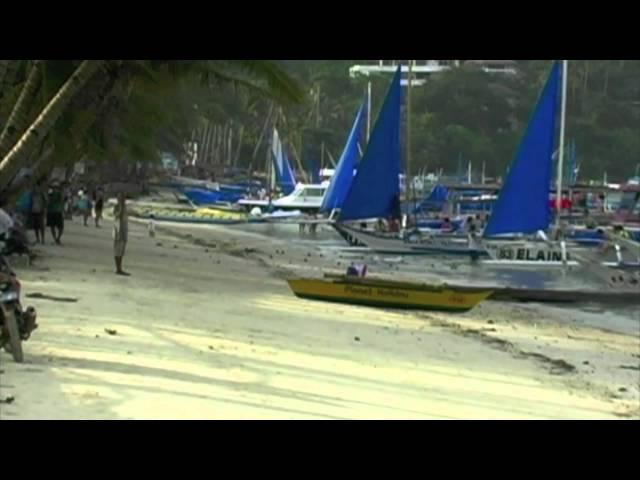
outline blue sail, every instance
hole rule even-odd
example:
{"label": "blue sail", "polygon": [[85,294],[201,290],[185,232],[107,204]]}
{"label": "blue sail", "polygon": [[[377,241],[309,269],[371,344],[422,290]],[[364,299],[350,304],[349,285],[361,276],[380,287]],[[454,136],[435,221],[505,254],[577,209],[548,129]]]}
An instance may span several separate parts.
{"label": "blue sail", "polygon": [[276,183],[285,195],[289,194],[294,190],[296,183],[294,176],[285,151],[284,151],[277,129],[274,128],[272,140],[272,158],[274,169]]}
{"label": "blue sail", "polygon": [[424,210],[441,210],[446,202],[448,201],[449,195],[449,191],[444,185],[437,184],[432,190],[428,196],[426,197],[414,208],[413,213],[417,213]]}
{"label": "blue sail", "polygon": [[375,125],[371,133],[370,139],[350,188],[341,208],[339,220],[354,220],[368,218],[377,218],[386,216],[396,208],[399,202],[400,185],[399,180],[401,158],[400,137],[401,102],[400,67],[398,67]]}
{"label": "blue sail", "polygon": [[354,170],[360,157],[358,144],[362,136],[364,121],[366,117],[366,104],[363,104],[358,111],[348,139],[322,202],[321,211],[327,212],[341,207],[352,183],[354,176]]}
{"label": "blue sail", "polygon": [[525,234],[547,229],[551,220],[549,205],[550,186],[552,175],[552,158],[554,151],[557,106],[559,101],[560,72],[559,63],[555,62],[520,145],[518,151],[509,171],[484,232],[484,236],[512,233],[521,233]]}
{"label": "blue sail", "polygon": [[295,188],[296,184],[296,180],[287,155],[285,150],[283,148],[282,152],[283,158],[283,169],[280,180],[279,185],[285,195],[291,194]]}
{"label": "blue sail", "polygon": [[433,189],[430,194],[425,200],[427,202],[439,202],[443,203],[447,201],[449,194],[449,190],[445,186],[437,184]]}
{"label": "blue sail", "polygon": [[314,158],[313,158],[309,160],[308,164],[310,171],[310,175],[311,183],[315,184],[319,184],[321,182],[320,173],[320,163]]}

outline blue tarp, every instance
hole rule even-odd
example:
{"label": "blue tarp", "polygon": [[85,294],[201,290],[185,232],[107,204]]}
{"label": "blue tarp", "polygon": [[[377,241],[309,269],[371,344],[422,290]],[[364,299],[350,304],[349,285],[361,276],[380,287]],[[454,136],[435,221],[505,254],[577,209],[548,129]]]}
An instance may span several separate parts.
{"label": "blue tarp", "polygon": [[188,197],[190,201],[197,205],[209,205],[224,202],[234,203],[244,197],[244,193],[240,192],[231,192],[215,191],[198,188],[185,188],[181,191]]}
{"label": "blue tarp", "polygon": [[388,92],[381,111],[372,132],[366,149],[355,177],[343,203],[340,214],[340,220],[354,220],[368,218],[378,218],[387,216],[399,207],[399,197],[400,189],[399,180],[401,159],[400,138],[401,98],[400,67],[398,67]]}
{"label": "blue tarp", "polygon": [[550,223],[549,196],[552,173],[552,156],[554,152],[556,117],[559,100],[560,72],[559,62],[555,62],[520,145],[516,156],[510,167],[508,175],[494,208],[488,224],[484,231],[485,236],[509,233],[521,233],[525,234],[547,229]]}

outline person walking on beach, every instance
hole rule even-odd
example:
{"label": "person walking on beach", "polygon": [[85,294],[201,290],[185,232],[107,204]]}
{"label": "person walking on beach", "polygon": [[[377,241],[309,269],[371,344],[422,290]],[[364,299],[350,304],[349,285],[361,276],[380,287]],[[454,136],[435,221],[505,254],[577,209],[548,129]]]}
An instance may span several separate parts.
{"label": "person walking on beach", "polygon": [[14,221],[12,217],[5,211],[6,205],[6,201],[4,197],[0,197],[0,241],[6,242],[9,238],[11,231],[14,226]]}
{"label": "person walking on beach", "polygon": [[100,227],[99,223],[102,218],[103,209],[104,205],[104,194],[102,188],[98,188],[94,193],[94,204],[95,224],[96,228]]}
{"label": "person walking on beach", "polygon": [[64,203],[64,218],[67,220],[73,220],[73,196],[72,189],[68,182],[64,182],[62,187]]}
{"label": "person walking on beach", "polygon": [[150,220],[148,224],[148,231],[149,237],[154,238],[155,236],[155,217],[152,213],[152,215],[150,215]]}
{"label": "person walking on beach", "polygon": [[28,228],[30,227],[30,220],[32,197],[32,190],[28,189],[23,192],[19,197],[16,203],[15,211],[16,215],[24,225]]}
{"label": "person walking on beach", "polygon": [[118,196],[117,203],[113,210],[114,220],[114,227],[113,231],[114,243],[114,253],[116,268],[116,274],[128,276],[129,274],[122,269],[122,264],[128,238],[128,217],[126,209],[126,196],[124,192],[120,192]]}
{"label": "person walking on beach", "polygon": [[43,182],[41,179],[35,186],[32,191],[31,198],[30,221],[32,227],[35,232],[36,238],[36,242],[43,244],[45,243],[45,216],[47,199],[43,187]]}
{"label": "person walking on beach", "polygon": [[78,209],[83,218],[83,222],[84,226],[88,226],[87,223],[88,219],[91,214],[91,202],[88,193],[86,189],[83,189],[79,191]]}
{"label": "person walking on beach", "polygon": [[60,240],[64,230],[64,196],[58,183],[54,183],[51,187],[48,198],[47,219],[47,226],[51,227],[51,232],[55,243],[59,245],[61,244]]}

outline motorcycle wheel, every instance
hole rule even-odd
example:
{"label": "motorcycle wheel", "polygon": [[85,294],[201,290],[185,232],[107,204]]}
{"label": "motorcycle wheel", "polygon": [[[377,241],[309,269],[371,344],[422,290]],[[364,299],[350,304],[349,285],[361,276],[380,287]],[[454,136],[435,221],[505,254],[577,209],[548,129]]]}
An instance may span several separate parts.
{"label": "motorcycle wheel", "polygon": [[16,317],[13,311],[2,306],[1,310],[0,310],[3,317],[4,325],[9,337],[10,352],[17,363],[22,363],[24,359],[22,347],[22,343]]}

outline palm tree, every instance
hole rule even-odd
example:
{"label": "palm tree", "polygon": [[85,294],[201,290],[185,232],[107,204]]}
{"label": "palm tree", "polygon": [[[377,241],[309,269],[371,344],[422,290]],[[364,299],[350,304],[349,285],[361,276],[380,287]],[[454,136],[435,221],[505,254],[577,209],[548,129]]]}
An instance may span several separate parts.
{"label": "palm tree", "polygon": [[37,93],[42,77],[41,60],[36,60],[30,68],[30,72],[28,77],[22,88],[21,92],[7,121],[6,122],[0,135],[0,159],[4,156],[15,143],[19,137],[27,128],[29,119],[29,110]]}
{"label": "palm tree", "polygon": [[50,101],[27,130],[4,157],[0,163],[0,187],[5,187],[22,166],[27,155],[40,144],[73,97],[103,64],[104,60],[84,60],[76,70],[62,86],[57,93]]}
{"label": "palm tree", "polygon": [[[155,137],[159,127],[193,121],[193,104],[184,103],[193,99],[185,93],[185,85],[193,86],[195,82],[209,91],[226,84],[248,89],[260,95],[274,98],[282,102],[299,102],[302,98],[301,90],[282,70],[276,63],[268,61],[162,61],[140,60],[114,61],[94,61],[84,60],[39,113],[37,91],[46,98],[42,78],[44,65],[36,62],[32,65],[8,121],[4,124],[0,141],[0,188],[4,188],[22,167],[27,166],[29,158],[38,150],[50,154],[36,164],[41,172],[53,162],[58,162],[63,151],[68,155],[70,151],[81,157],[97,144],[89,139],[118,136],[110,140],[143,157],[148,154],[155,154]],[[29,112],[34,110],[38,113],[32,124],[27,127]],[[8,69],[11,64],[0,61],[0,74]],[[106,118],[99,112],[108,108],[111,114]],[[58,120],[66,118],[62,126]],[[156,122],[155,128],[148,128]]]}

